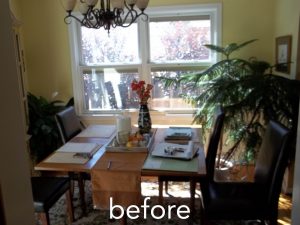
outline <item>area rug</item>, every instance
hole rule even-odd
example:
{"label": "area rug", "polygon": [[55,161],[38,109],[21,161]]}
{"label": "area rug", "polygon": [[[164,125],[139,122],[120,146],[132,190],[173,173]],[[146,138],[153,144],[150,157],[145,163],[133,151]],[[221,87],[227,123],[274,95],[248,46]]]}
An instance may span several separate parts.
{"label": "area rug", "polygon": [[[88,181],[85,183],[86,195],[85,197],[87,206],[87,212],[85,216],[83,216],[80,204],[78,190],[75,185],[73,201],[74,207],[75,220],[71,225],[104,225],[108,224],[113,225],[119,225],[121,221],[110,219],[109,211],[93,209],[91,190],[91,185]],[[154,219],[151,215],[151,210],[147,210],[146,220],[143,218],[144,214],[140,214],[138,219],[130,220],[132,219],[127,219],[127,224],[130,225],[188,225],[200,225],[200,192],[196,191],[195,211],[195,215],[186,219],[180,219],[176,214],[176,210],[172,210],[169,220],[167,216],[167,211],[165,217],[158,219]],[[171,182],[169,185],[169,189],[168,193],[164,193],[164,206],[167,210],[168,206],[175,205],[176,208],[182,205],[189,205],[189,183],[179,182]],[[69,224],[67,220],[65,198],[64,195],[50,210],[50,225],[65,225]],[[144,197],[150,197],[149,203],[151,207],[158,204],[158,183],[155,181],[142,182],[142,194]],[[211,225],[254,225],[259,224],[255,221],[212,221]],[[281,223],[286,225],[290,222],[288,218],[285,219],[286,223]],[[289,201],[289,199],[281,198],[281,202]],[[162,215],[158,211],[155,216]],[[40,223],[37,219],[37,225]]]}
{"label": "area rug", "polygon": [[[93,209],[91,191],[91,184],[87,181],[85,185],[86,195],[85,197],[87,206],[87,212],[86,216],[82,216],[82,211],[80,205],[78,190],[75,185],[73,201],[75,220],[71,225],[103,225],[108,224],[115,225],[120,224],[120,220],[111,220],[109,217],[110,215],[108,210],[101,210]],[[144,213],[140,214],[138,219],[130,220],[132,219],[127,219],[129,225],[135,225],[142,224],[146,225],[171,224],[175,225],[198,224],[200,223],[200,212],[199,191],[198,194],[196,203],[196,210],[194,218],[184,219],[177,218],[176,211],[173,209],[170,215],[171,219],[168,219],[167,212],[165,217],[157,220],[151,217],[151,210],[147,210],[146,220],[144,217]],[[173,206],[189,205],[189,183],[174,183],[170,182],[168,194],[164,193],[164,206],[166,209],[168,205]],[[50,221],[51,225],[64,225],[68,224],[66,213],[65,197],[63,196],[50,210]],[[147,201],[151,207],[158,204],[158,182],[142,182],[142,194],[144,198],[148,197],[151,199]],[[159,216],[162,214],[158,212],[154,215]]]}

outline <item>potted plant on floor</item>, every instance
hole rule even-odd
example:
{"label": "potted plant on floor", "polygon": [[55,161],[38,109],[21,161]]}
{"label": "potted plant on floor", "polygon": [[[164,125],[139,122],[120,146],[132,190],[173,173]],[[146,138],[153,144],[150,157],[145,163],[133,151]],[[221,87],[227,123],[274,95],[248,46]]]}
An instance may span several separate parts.
{"label": "potted plant on floor", "polygon": [[29,143],[30,149],[31,157],[34,163],[38,162],[47,156],[55,150],[62,144],[60,138],[59,133],[54,116],[58,112],[62,110],[64,106],[63,106],[61,101],[49,101],[42,97],[37,97],[30,93],[28,93],[29,122],[28,134],[30,135]]}
{"label": "potted plant on floor", "polygon": [[284,78],[273,74],[272,71],[273,67],[269,63],[252,58],[246,60],[239,58],[232,58],[232,53],[252,43],[257,40],[251,40],[240,44],[232,43],[224,47],[213,45],[205,45],[211,50],[223,55],[224,59],[214,64],[202,72],[184,75],[179,78],[158,78],[164,83],[165,87],[172,87],[182,85],[196,93],[201,93],[194,95],[186,94],[182,93],[181,95],[185,100],[194,105],[197,109],[194,115],[194,122],[202,125],[203,134],[210,128],[214,109],[218,105],[222,105],[225,111],[224,132],[226,139],[223,144],[227,146],[227,151],[220,151],[219,156],[220,162],[226,162],[235,156],[242,162],[249,163],[255,159],[256,152],[261,142],[261,138],[267,123],[271,118],[283,123],[295,132],[297,128],[298,104],[299,100],[298,96],[299,84],[297,81]]}

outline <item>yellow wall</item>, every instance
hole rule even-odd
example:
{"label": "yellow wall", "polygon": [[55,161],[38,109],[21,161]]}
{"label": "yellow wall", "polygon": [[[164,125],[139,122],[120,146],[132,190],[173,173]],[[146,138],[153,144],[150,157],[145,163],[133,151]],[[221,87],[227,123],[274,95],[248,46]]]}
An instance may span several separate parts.
{"label": "yellow wall", "polygon": [[43,96],[51,100],[53,93],[58,92],[56,99],[59,99],[67,101],[72,95],[73,97],[70,57],[69,43],[67,26],[63,20],[65,13],[61,5],[59,0],[42,0],[28,0],[24,1],[20,1],[22,12],[22,19],[24,23],[24,36],[26,60],[27,67],[28,85],[29,91],[34,94]]}
{"label": "yellow wall", "polygon": [[260,60],[264,60],[270,62],[272,59],[273,50],[272,46],[273,32],[273,25],[274,9],[273,11],[274,4],[272,0],[250,0],[238,0],[240,1],[232,0],[223,0],[223,45],[232,42],[243,42],[257,37],[258,41],[243,49],[241,51],[239,56],[241,57],[248,58],[254,56]]}
{"label": "yellow wall", "polygon": [[[29,91],[37,95],[41,95],[49,99],[54,92],[59,92],[57,99],[68,100],[72,95],[72,82],[69,43],[67,26],[63,21],[65,13],[60,3],[60,0],[28,0],[24,1],[16,0],[11,0],[18,3],[24,24],[24,37]],[[279,14],[274,0],[218,0],[205,1],[197,0],[168,0],[164,1],[158,0],[150,0],[150,6],[168,5],[175,4],[188,4],[211,3],[220,2],[223,6],[223,19],[222,45],[234,42],[241,42],[256,38],[260,40],[243,49],[238,53],[240,57],[247,58],[255,56],[259,59],[268,61],[274,63],[274,43],[275,23],[274,17],[275,13]],[[294,3],[298,0],[276,0],[278,5],[285,3],[282,2],[289,1]]]}
{"label": "yellow wall", "polygon": [[285,77],[295,78],[296,64],[295,65],[297,54],[297,45],[299,29],[300,15],[300,1],[298,0],[276,0],[276,4],[275,13],[276,17],[274,19],[274,27],[275,25],[274,33],[275,37],[288,35],[292,35],[292,50],[291,61],[294,62],[291,66],[291,75]]}
{"label": "yellow wall", "polygon": [[9,5],[10,9],[13,13],[16,18],[21,19],[22,15],[21,17],[21,12],[20,5],[18,0],[9,0]]}

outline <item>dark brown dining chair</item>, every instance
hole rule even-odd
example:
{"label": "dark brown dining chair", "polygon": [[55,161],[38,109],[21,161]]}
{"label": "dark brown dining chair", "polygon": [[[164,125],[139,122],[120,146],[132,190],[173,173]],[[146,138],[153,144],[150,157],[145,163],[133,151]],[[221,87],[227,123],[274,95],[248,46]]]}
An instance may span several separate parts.
{"label": "dark brown dining chair", "polygon": [[[69,106],[55,115],[55,119],[59,130],[62,142],[65,144],[81,132],[85,127],[78,117],[75,110],[73,106]],[[90,180],[90,174],[84,173],[76,173],[70,172],[69,175],[70,176],[72,180],[77,180],[78,182],[79,191],[80,197],[82,204],[82,209],[84,213],[86,208],[85,204],[85,200],[84,181],[86,180]]]}
{"label": "dark brown dining chair", "polygon": [[262,222],[269,221],[270,225],[277,225],[278,207],[278,202],[282,184],[284,172],[288,162],[290,151],[288,137],[289,139],[289,130],[282,125],[274,121],[270,121],[267,127],[258,155],[254,171],[254,182],[217,182],[212,179],[208,179],[201,183],[202,201],[202,224],[206,224],[208,220],[259,220]]}
{"label": "dark brown dining chair", "polygon": [[[222,108],[223,107],[217,107],[215,111],[212,124],[212,128],[210,133],[208,145],[206,153],[206,166],[207,174],[209,173],[213,173],[213,172],[215,165],[215,160],[218,148],[220,138],[222,131],[224,119],[225,114]],[[178,177],[171,176],[173,177],[167,176],[159,176],[158,181],[159,179],[159,200],[161,204],[162,202],[163,188],[163,182],[165,182],[165,190],[167,193],[168,189],[168,181],[190,182],[190,193],[191,199],[195,199],[191,196],[195,195],[196,182],[194,179],[187,177],[182,177],[184,176]],[[190,205],[191,205],[191,209],[193,212],[194,208],[194,202],[192,201]]]}
{"label": "dark brown dining chair", "polygon": [[84,129],[83,125],[76,114],[75,110],[73,106],[69,106],[55,115],[55,117],[60,134],[63,143],[66,143],[78,134]]}
{"label": "dark brown dining chair", "polygon": [[70,224],[74,221],[73,207],[71,195],[70,190],[70,179],[67,177],[32,177],[31,180],[32,191],[34,204],[34,209],[37,214],[40,221],[42,225],[50,225],[49,210],[65,193],[66,195],[66,199],[68,215]]}

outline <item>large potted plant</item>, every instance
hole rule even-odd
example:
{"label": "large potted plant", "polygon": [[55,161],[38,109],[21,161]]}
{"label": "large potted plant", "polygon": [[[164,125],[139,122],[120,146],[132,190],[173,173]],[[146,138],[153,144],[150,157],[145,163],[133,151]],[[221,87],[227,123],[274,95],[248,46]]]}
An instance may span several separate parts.
{"label": "large potted plant", "polygon": [[187,91],[181,94],[183,98],[194,105],[197,109],[194,115],[194,122],[202,125],[203,134],[210,128],[214,110],[217,105],[222,105],[226,114],[224,128],[224,136],[226,139],[223,144],[227,146],[227,151],[222,151],[219,155],[219,159],[223,158],[222,162],[226,162],[235,155],[240,161],[248,163],[255,159],[256,152],[261,142],[261,138],[267,123],[271,118],[283,123],[295,132],[297,128],[298,104],[298,95],[299,85],[297,81],[284,78],[273,74],[273,66],[266,62],[257,60],[253,58],[246,60],[239,58],[232,58],[231,54],[257,40],[251,40],[240,44],[233,43],[224,47],[213,45],[205,45],[211,50],[223,55],[223,59],[201,72],[191,74],[187,74],[177,78],[160,78],[166,87],[175,87],[179,85],[183,85],[194,93],[201,93],[194,95],[184,93],[191,93]]}
{"label": "large potted plant", "polygon": [[40,161],[47,156],[52,152],[58,148],[62,144],[60,138],[58,128],[54,116],[57,112],[61,111],[64,106],[62,106],[61,101],[49,101],[42,97],[37,97],[30,93],[28,93],[29,122],[28,134],[30,135],[29,141],[31,157],[34,163]]}

